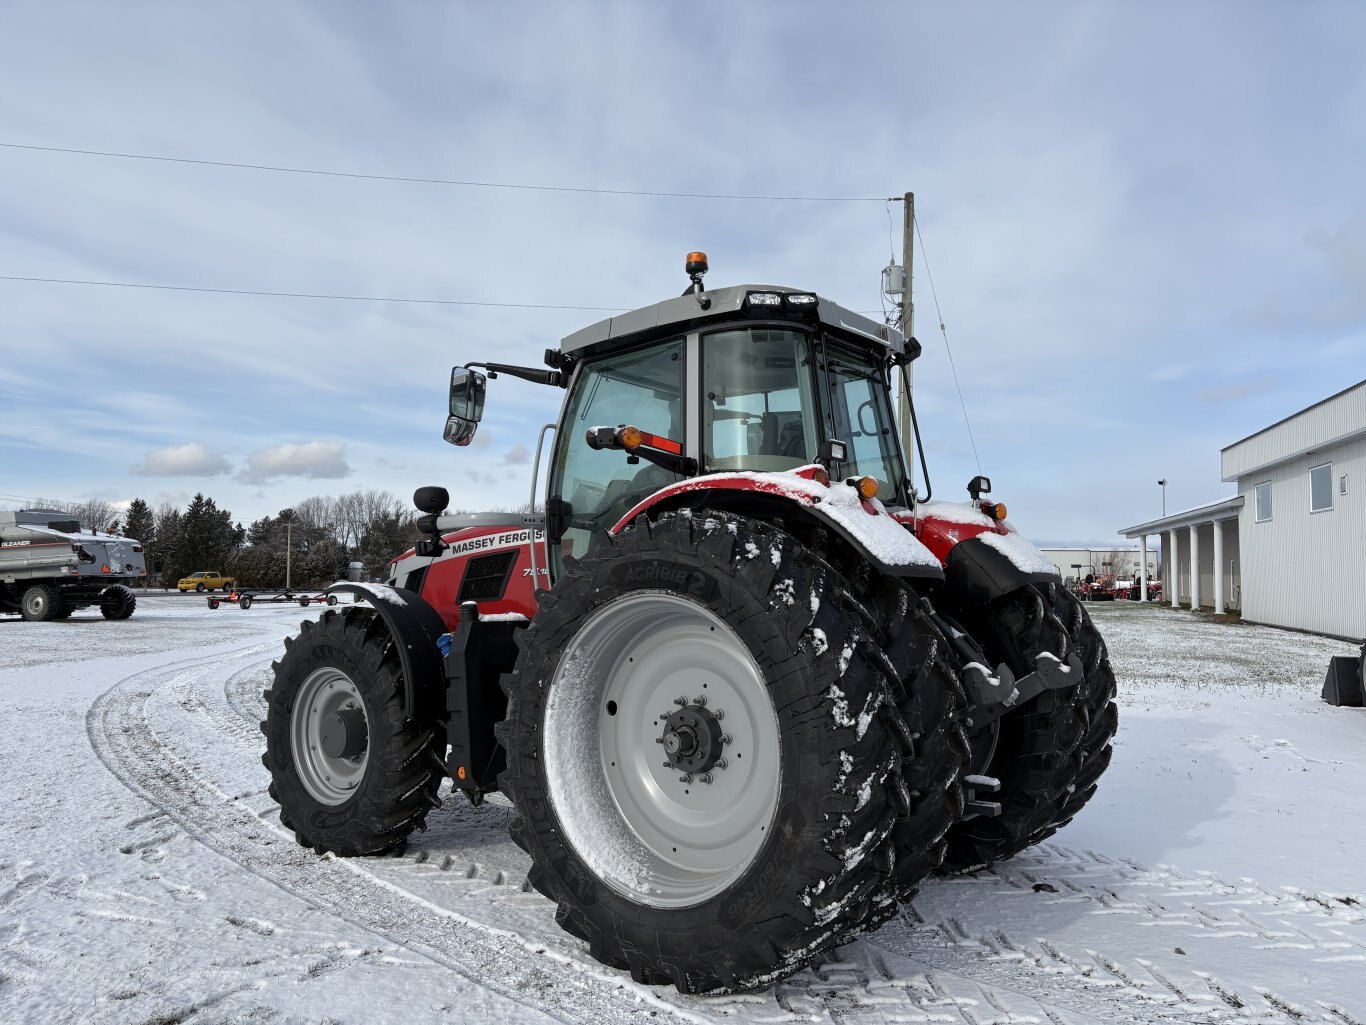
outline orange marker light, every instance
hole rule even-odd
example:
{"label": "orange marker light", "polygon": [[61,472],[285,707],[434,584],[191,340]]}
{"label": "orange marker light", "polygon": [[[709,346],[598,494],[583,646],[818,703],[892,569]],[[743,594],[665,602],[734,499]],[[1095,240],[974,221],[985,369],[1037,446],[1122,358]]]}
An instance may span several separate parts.
{"label": "orange marker light", "polygon": [[625,450],[632,451],[640,447],[642,440],[642,434],[640,430],[633,426],[627,426],[620,429],[618,436],[620,443]]}
{"label": "orange marker light", "polygon": [[464,766],[460,766],[457,771],[457,775],[458,779],[462,780],[466,779],[466,769]]}
{"label": "orange marker light", "polygon": [[858,479],[855,485],[861,497],[866,500],[870,500],[877,497],[880,487],[879,483],[876,478],[869,476],[865,476]]}
{"label": "orange marker light", "polygon": [[998,521],[1004,521],[1007,516],[1007,506],[1003,503],[995,503],[993,517]]}
{"label": "orange marker light", "polygon": [[828,472],[822,467],[816,467],[811,473],[811,479],[816,482],[825,486],[829,486],[830,482],[830,478]]}

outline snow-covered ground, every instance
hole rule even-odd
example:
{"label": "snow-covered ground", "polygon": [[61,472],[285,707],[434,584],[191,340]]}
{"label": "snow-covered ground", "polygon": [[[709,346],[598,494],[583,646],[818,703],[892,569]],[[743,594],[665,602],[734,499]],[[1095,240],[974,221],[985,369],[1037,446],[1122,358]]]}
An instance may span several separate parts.
{"label": "snow-covered ground", "polygon": [[144,599],[132,620],[114,624],[86,611],[63,623],[0,622],[0,1023],[431,1022],[914,1022],[983,1025],[1246,1021],[1366,1023],[1366,710],[1329,708],[1318,697],[1329,655],[1353,653],[1341,643],[1254,627],[1217,625],[1166,609],[1122,605],[1092,607],[1112,650],[1121,688],[1121,731],[1114,762],[1091,806],[1044,846],[975,876],[932,881],[899,920],[839,951],[838,959],[760,993],[700,999],[641,985],[592,961],[580,943],[555,927],[551,903],[523,886],[526,858],[507,838],[508,805],[496,799],[477,809],[450,797],[401,857],[367,860],[318,859],[278,828],[260,764],[262,698],[281,639],[314,611],[295,606],[207,609],[201,600],[171,596]]}

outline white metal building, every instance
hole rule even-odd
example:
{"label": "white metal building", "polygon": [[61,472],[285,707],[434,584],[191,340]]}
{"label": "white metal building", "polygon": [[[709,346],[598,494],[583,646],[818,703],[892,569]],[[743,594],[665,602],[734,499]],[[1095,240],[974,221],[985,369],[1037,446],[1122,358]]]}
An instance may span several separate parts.
{"label": "white metal building", "polygon": [[1223,449],[1221,479],[1238,485],[1235,497],[1121,530],[1124,536],[1138,539],[1145,550],[1149,535],[1163,534],[1165,601],[1221,611],[1241,609],[1243,620],[1359,640],[1366,637],[1366,419],[1366,384],[1365,380]]}
{"label": "white metal building", "polygon": [[1366,383],[1361,382],[1222,450],[1222,480],[1235,483],[1245,504],[1238,523],[1243,562],[1243,615],[1246,620],[1358,639],[1366,635]]}

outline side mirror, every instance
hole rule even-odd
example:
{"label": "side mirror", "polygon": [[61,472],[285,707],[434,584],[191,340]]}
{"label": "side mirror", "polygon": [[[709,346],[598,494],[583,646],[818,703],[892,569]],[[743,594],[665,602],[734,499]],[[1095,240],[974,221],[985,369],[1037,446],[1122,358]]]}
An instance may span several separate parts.
{"label": "side mirror", "polygon": [[455,416],[449,416],[443,434],[443,439],[447,442],[457,446],[468,446],[474,438],[477,428],[477,422]]}
{"label": "side mirror", "polygon": [[481,420],[485,401],[486,379],[484,374],[462,367],[457,367],[452,369],[449,399],[449,416],[476,423]]}

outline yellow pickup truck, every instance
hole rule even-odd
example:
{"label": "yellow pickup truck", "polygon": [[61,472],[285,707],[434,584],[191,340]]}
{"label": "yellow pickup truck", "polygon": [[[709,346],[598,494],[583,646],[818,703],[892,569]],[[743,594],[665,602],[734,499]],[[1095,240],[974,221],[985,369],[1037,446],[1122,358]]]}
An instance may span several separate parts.
{"label": "yellow pickup truck", "polygon": [[220,588],[225,592],[230,592],[235,585],[235,580],[216,571],[199,571],[179,580],[177,584],[177,591],[186,592],[192,590],[199,592]]}

